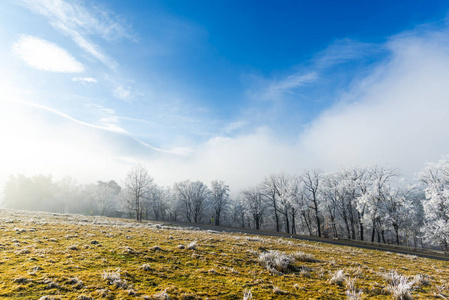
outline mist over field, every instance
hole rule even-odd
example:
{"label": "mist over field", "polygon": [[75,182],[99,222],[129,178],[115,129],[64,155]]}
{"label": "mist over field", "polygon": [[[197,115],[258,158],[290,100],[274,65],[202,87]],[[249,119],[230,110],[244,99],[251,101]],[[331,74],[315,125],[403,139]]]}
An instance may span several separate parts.
{"label": "mist over field", "polygon": [[395,3],[325,3],[324,8],[315,3],[244,3],[223,1],[182,3],[169,1],[132,2],[106,1],[24,0],[0,3],[0,170],[1,204],[6,208],[134,218],[138,221],[153,219],[245,227],[311,235],[384,243],[448,249],[448,211],[439,207],[446,207],[448,186],[449,122],[449,29],[447,21],[448,4],[444,2],[426,3],[403,1]]}
{"label": "mist over field", "polygon": [[[280,15],[274,20],[264,19],[263,10],[254,10],[254,17],[262,22],[278,22],[273,31],[266,32],[255,24],[222,27],[227,23],[219,16],[212,22],[209,16],[193,14],[193,9],[179,5],[170,15],[163,6],[129,4],[124,10],[119,2],[105,3],[50,1],[22,1],[16,4],[3,3],[1,62],[0,125],[2,142],[0,182],[3,186],[9,175],[20,174],[28,175],[51,174],[56,178],[71,176],[84,183],[100,180],[122,181],[130,167],[139,163],[145,165],[159,184],[168,185],[187,179],[209,182],[216,179],[226,181],[235,192],[257,183],[270,174],[282,172],[294,174],[307,169],[320,169],[326,172],[335,171],[343,167],[364,166],[381,163],[397,169],[411,182],[428,161],[437,161],[448,153],[448,83],[449,72],[448,29],[443,5],[430,5],[419,17],[413,16],[415,5],[403,11],[403,18],[380,20],[377,10],[369,5],[352,7],[346,14],[372,14],[373,23],[353,20],[361,31],[350,30],[328,16],[327,24],[315,19],[308,29],[322,34],[314,37],[300,36],[304,29],[290,25],[295,22]],[[237,41],[224,34],[221,41],[217,36],[227,31],[235,34],[235,39],[244,37],[249,40],[242,45],[240,56],[235,51]],[[147,27],[138,25],[145,12],[155,17]],[[332,36],[325,26],[336,26],[342,31]],[[245,23],[246,4],[237,18]],[[272,40],[273,46],[265,45],[257,36]],[[215,4],[209,4],[210,14],[218,14]],[[289,8],[302,14],[300,7]],[[378,33],[372,31],[375,21]],[[9,26],[19,21],[22,26]],[[12,12],[19,17],[12,21]],[[157,23],[166,25],[157,29]]]}

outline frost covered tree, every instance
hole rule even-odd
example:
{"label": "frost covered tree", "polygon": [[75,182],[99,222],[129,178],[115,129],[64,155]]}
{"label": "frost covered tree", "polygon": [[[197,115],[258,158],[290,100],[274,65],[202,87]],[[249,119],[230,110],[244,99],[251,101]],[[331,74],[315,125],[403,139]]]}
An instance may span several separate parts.
{"label": "frost covered tree", "polygon": [[169,199],[167,199],[169,196],[164,188],[158,186],[154,186],[147,195],[145,203],[146,212],[147,216],[153,215],[151,216],[157,220],[165,220],[167,215]]}
{"label": "frost covered tree", "polygon": [[230,216],[231,216],[230,220],[234,226],[241,227],[245,228],[248,222],[246,222],[247,218],[248,218],[247,214],[247,210],[245,206],[245,202],[243,198],[244,197],[232,197],[230,203],[230,208],[229,206]]}
{"label": "frost covered tree", "polygon": [[103,216],[111,214],[117,207],[117,203],[118,195],[120,194],[121,188],[113,179],[108,182],[98,181],[97,184],[93,190],[96,205],[99,214]]}
{"label": "frost covered tree", "polygon": [[142,165],[138,164],[131,169],[128,173],[125,179],[124,183],[126,191],[124,197],[126,203],[126,207],[134,211],[137,221],[141,221],[143,216],[144,208],[144,202],[150,191],[154,186],[153,179],[149,174],[148,170]]}
{"label": "frost covered tree", "polygon": [[211,203],[214,214],[215,225],[220,225],[221,217],[228,207],[229,203],[229,186],[222,181],[215,180],[211,182]]}
{"label": "frost covered tree", "polygon": [[182,204],[184,211],[185,217],[188,222],[200,223],[204,217],[204,215],[209,199],[210,195],[210,191],[204,183],[200,181],[191,182],[190,180],[175,183],[174,188],[173,188],[179,200]]}
{"label": "frost covered tree", "polygon": [[264,219],[267,206],[264,197],[259,188],[255,187],[253,188],[249,188],[242,191],[242,196],[245,206],[249,212],[252,217],[254,224],[254,228],[258,230],[261,228],[263,220]]}
{"label": "frost covered tree", "polygon": [[277,175],[269,175],[271,176],[265,178],[260,185],[259,188],[260,191],[268,201],[270,205],[271,211],[273,215],[277,232],[281,231],[280,230],[280,223],[278,197],[278,180]]}
{"label": "frost covered tree", "polygon": [[425,194],[426,198],[423,204],[425,219],[424,226],[422,229],[425,241],[431,244],[438,245],[447,252],[449,249],[449,157],[447,156],[436,163],[428,163],[419,176],[420,180],[425,184]]}
{"label": "frost covered tree", "polygon": [[387,199],[386,198],[389,192],[389,185],[393,177],[397,176],[396,170],[381,166],[373,166],[369,171],[368,177],[369,179],[369,184],[365,186],[363,191],[358,199],[357,208],[359,211],[363,211],[362,216],[364,226],[370,226],[372,231],[371,234],[371,242],[374,242],[376,232],[379,243],[382,240],[385,244],[385,224],[383,216]]}
{"label": "frost covered tree", "polygon": [[320,190],[322,183],[323,177],[321,172],[317,170],[311,171],[307,170],[301,175],[300,179],[302,183],[302,190],[304,203],[309,207],[313,212],[314,219],[316,223],[316,228],[317,236],[320,237],[322,236],[321,225],[322,221],[321,220],[321,203]]}

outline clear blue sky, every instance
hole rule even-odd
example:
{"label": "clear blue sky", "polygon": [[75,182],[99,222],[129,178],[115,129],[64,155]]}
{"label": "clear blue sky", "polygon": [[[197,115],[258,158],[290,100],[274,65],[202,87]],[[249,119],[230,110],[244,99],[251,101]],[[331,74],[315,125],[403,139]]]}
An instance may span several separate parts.
{"label": "clear blue sky", "polygon": [[[415,172],[427,161],[436,160],[449,151],[448,145],[435,133],[446,126],[444,117],[433,117],[428,128],[415,125],[420,113],[431,115],[446,109],[445,71],[446,66],[448,1],[126,1],[7,0],[0,3],[0,57],[1,137],[7,145],[1,154],[4,169],[0,179],[12,173],[72,175],[79,178],[118,179],[134,163],[143,162],[164,185],[185,178],[208,180],[217,178],[250,185],[271,172],[301,172],[303,168],[315,167],[330,170],[346,165],[384,162],[404,169],[407,174]],[[420,91],[431,98],[420,97]]]}

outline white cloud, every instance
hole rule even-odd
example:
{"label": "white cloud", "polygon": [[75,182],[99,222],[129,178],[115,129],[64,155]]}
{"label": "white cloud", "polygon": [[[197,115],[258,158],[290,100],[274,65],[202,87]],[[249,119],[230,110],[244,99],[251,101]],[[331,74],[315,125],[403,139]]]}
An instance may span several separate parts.
{"label": "white cloud", "polygon": [[449,70],[449,46],[444,42],[448,36],[436,36],[430,33],[425,36],[394,37],[388,45],[392,55],[392,59],[379,66],[371,75],[358,82],[348,94],[351,99],[344,99],[337,105],[324,113],[310,125],[309,129],[302,135],[300,145],[305,154],[316,159],[319,166],[333,166],[382,161],[398,167],[409,175],[419,170],[427,160],[431,161],[438,160],[441,155],[449,152],[449,120],[446,115],[449,110]]}
{"label": "white cloud", "polygon": [[33,68],[46,71],[66,73],[78,73],[84,71],[84,66],[71,55],[67,51],[55,44],[39,38],[31,36],[24,35],[19,38],[19,40],[13,44],[12,49],[14,55],[20,58]]}
{"label": "white cloud", "polygon": [[128,26],[118,17],[103,7],[99,7],[95,5],[89,5],[74,1],[68,2],[61,0],[23,0],[22,3],[33,12],[45,16],[49,21],[52,26],[71,38],[78,46],[103,63],[111,68],[115,68],[117,64],[113,59],[109,57],[94,43],[88,40],[90,36],[99,36],[104,39],[109,40],[115,40],[123,38],[133,39]]}
{"label": "white cloud", "polygon": [[275,131],[267,130],[260,130],[250,134],[236,136],[232,138],[216,137],[197,147],[195,153],[188,159],[172,161],[149,161],[148,164],[155,168],[164,182],[180,180],[188,178],[202,180],[207,183],[214,178],[225,180],[235,192],[244,187],[258,183],[264,176],[277,172],[300,173],[305,169],[319,168],[325,171],[331,171],[356,165],[369,165],[375,163],[383,163],[399,169],[405,177],[413,179],[416,172],[422,169],[427,161],[438,161],[442,155],[449,153],[449,84],[449,46],[447,33],[395,36],[385,46],[391,54],[365,77],[354,80],[344,97],[309,124],[296,141],[282,140]]}
{"label": "white cloud", "polygon": [[77,81],[85,83],[96,83],[98,82],[97,79],[90,77],[76,77],[72,78],[72,81],[78,82]]}

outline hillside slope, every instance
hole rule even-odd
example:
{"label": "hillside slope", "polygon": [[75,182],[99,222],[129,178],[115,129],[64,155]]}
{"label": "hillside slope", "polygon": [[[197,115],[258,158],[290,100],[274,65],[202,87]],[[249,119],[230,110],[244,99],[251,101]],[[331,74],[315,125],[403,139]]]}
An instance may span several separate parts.
{"label": "hillside slope", "polygon": [[129,220],[56,214],[0,210],[0,226],[2,233],[0,240],[0,297],[19,299],[242,299],[344,299],[348,297],[352,299],[399,299],[411,296],[415,299],[443,298],[448,296],[449,263],[415,256],[326,244],[285,238],[207,231],[149,223],[137,223]]}

